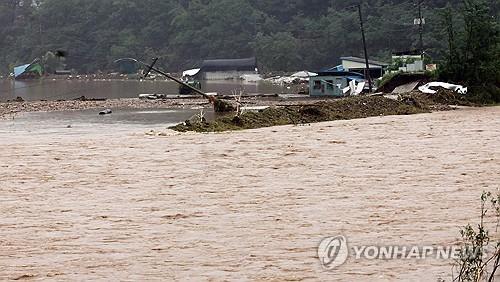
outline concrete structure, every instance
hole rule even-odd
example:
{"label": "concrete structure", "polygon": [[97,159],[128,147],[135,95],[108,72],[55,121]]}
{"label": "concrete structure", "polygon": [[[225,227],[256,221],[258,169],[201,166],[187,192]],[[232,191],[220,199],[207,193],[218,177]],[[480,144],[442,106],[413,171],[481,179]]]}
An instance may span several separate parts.
{"label": "concrete structure", "polygon": [[349,86],[349,83],[351,80],[364,81],[364,76],[358,73],[352,72],[341,72],[335,71],[333,72],[319,72],[317,76],[311,77],[309,79],[309,92],[310,96],[316,97],[323,96],[329,96],[340,97],[344,96],[343,89]]}
{"label": "concrete structure", "polygon": [[397,52],[392,54],[392,60],[393,64],[399,66],[399,71],[406,72],[419,72],[424,71],[424,64],[421,58],[422,57],[419,51],[406,51],[402,52]]}
{"label": "concrete structure", "polygon": [[[407,63],[404,71],[409,72],[420,72],[424,71],[424,66],[423,61],[419,59],[420,60],[417,60],[412,63]],[[402,68],[399,69],[402,70]]]}
{"label": "concrete structure", "polygon": [[227,59],[209,60],[205,60],[202,65],[201,69],[197,77],[202,80],[216,80],[237,79],[245,75],[258,74],[256,58],[247,58],[245,59]]}
{"label": "concrete structure", "polygon": [[[342,64],[342,68],[347,72],[356,72],[365,75],[366,64],[365,59],[357,57],[341,57]],[[379,78],[383,76],[384,70],[389,64],[382,62],[371,60],[369,60],[369,64],[370,74],[373,79]]]}

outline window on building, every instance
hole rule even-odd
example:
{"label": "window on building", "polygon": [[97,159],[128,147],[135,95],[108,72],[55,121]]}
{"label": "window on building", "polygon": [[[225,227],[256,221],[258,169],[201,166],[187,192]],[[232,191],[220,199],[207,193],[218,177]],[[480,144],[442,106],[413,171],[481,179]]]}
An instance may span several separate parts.
{"label": "window on building", "polygon": [[333,80],[326,80],[327,87],[325,87],[329,90],[333,90],[334,88]]}
{"label": "window on building", "polygon": [[320,80],[316,80],[315,82],[314,80],[314,84],[313,89],[319,90],[320,88],[321,90],[321,82]]}

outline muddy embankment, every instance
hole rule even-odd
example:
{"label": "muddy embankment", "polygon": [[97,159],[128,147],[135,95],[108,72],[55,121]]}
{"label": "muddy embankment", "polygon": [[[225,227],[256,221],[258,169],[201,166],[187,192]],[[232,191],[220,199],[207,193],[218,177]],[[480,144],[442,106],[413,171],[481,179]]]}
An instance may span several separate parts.
{"label": "muddy embankment", "polygon": [[182,132],[192,131],[199,132],[216,132],[257,128],[293,124],[304,124],[337,120],[345,120],[377,116],[404,115],[423,113],[439,110],[451,110],[450,105],[471,105],[464,98],[450,91],[440,90],[436,95],[428,95],[418,92],[413,92],[401,95],[383,96],[382,95],[349,97],[331,101],[323,101],[307,105],[294,105],[279,107],[271,107],[257,112],[251,111],[244,112],[238,115],[232,114],[221,116],[212,121],[206,121],[202,116],[194,117],[170,129]]}

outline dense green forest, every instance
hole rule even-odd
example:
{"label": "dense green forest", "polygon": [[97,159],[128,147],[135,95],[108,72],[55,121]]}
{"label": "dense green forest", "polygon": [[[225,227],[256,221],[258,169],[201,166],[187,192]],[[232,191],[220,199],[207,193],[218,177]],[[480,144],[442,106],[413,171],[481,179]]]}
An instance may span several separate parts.
{"label": "dense green forest", "polygon": [[[48,51],[63,50],[67,52],[66,65],[82,73],[111,70],[116,67],[112,62],[119,57],[134,57],[146,60],[152,57],[159,57],[162,67],[170,71],[177,71],[195,66],[203,59],[222,58],[257,57],[260,67],[266,71],[277,70],[317,69],[337,64],[340,56],[363,56],[358,11],[355,6],[361,0],[292,0],[288,1],[268,0],[28,0],[1,0],[0,8],[0,73],[6,74],[14,65],[29,62],[34,58],[43,56]],[[373,0],[362,3],[369,55],[374,59],[389,60],[391,52],[417,49],[419,45],[418,26],[414,25],[414,19],[418,17],[418,0]],[[454,28],[460,29],[464,23],[460,19],[460,6],[463,1],[435,0],[426,0],[422,6],[422,12],[426,22],[424,29],[424,45],[429,58],[436,60],[446,58],[449,43],[444,17],[446,11],[451,12],[451,17],[456,19]],[[498,22],[499,0],[487,0],[491,16]]]}

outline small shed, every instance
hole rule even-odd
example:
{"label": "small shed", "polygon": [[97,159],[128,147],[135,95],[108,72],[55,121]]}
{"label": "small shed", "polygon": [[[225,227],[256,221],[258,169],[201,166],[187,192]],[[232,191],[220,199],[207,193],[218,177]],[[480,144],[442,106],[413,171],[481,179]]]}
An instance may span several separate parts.
{"label": "small shed", "polygon": [[256,58],[252,57],[253,58],[235,59],[227,59],[205,60],[202,65],[200,70],[199,77],[205,80],[221,80],[239,78],[244,75],[254,74],[258,73]]}
{"label": "small shed", "polygon": [[329,71],[325,72],[319,72],[317,76],[311,77],[309,79],[309,90],[310,96],[316,97],[323,96],[330,96],[339,97],[344,96],[343,89],[349,86],[349,82],[352,80],[360,81],[364,81],[364,76],[360,74],[355,72],[335,71]]}
{"label": "small shed", "polygon": [[[356,72],[361,74],[365,74],[366,62],[364,58],[354,57],[341,57],[342,65],[343,69],[348,72]],[[369,64],[370,76],[375,79],[384,76],[384,70],[389,64],[382,62],[373,60],[369,60]]]}

